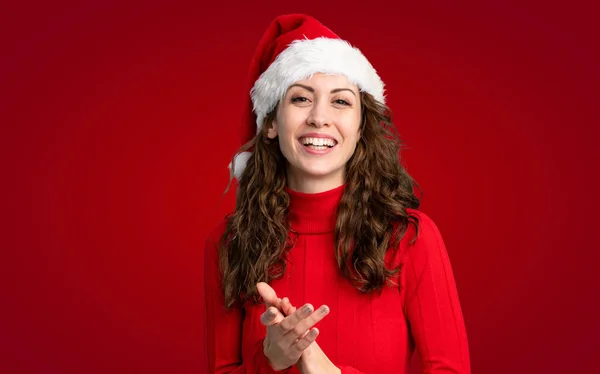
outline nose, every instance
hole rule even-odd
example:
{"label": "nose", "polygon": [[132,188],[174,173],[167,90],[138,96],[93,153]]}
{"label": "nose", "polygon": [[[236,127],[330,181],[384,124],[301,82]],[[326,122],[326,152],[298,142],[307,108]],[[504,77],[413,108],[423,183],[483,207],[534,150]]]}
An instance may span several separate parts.
{"label": "nose", "polygon": [[325,100],[319,100],[312,106],[311,110],[307,119],[307,124],[318,128],[330,125],[329,108]]}

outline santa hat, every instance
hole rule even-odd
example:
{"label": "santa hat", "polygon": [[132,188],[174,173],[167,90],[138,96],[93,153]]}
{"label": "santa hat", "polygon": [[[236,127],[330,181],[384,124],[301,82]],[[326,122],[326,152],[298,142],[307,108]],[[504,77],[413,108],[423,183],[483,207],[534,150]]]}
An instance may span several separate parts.
{"label": "santa hat", "polygon": [[[302,14],[290,14],[276,17],[269,26],[261,39],[250,64],[248,87],[250,93],[241,129],[241,140],[243,145],[251,140],[261,129],[264,119],[276,106],[279,101],[285,94],[290,85],[297,81],[308,78],[316,73],[344,75],[362,91],[369,93],[379,102],[385,103],[384,84],[371,64],[362,53],[348,42],[342,39],[313,17]],[[239,179],[251,154],[249,151],[236,155],[233,175]]]}

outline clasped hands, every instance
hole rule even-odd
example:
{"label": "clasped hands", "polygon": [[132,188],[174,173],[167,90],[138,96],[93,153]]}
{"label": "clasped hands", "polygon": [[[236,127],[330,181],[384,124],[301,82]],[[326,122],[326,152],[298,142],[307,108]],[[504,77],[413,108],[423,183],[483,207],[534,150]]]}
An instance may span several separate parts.
{"label": "clasped hands", "polygon": [[260,281],[257,285],[258,292],[265,302],[267,308],[260,318],[261,323],[266,327],[266,336],[263,343],[264,353],[274,370],[283,370],[295,365],[304,374],[315,374],[342,373],[339,369],[328,359],[315,340],[319,334],[319,330],[313,326],[326,317],[330,309],[324,305],[315,310],[311,304],[306,304],[299,309],[293,306],[287,298],[278,298],[274,290],[266,283]]}

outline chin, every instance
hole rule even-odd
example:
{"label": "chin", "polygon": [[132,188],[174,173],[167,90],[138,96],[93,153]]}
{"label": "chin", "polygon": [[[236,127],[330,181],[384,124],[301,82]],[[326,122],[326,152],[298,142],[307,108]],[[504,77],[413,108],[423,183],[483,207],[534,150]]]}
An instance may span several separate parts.
{"label": "chin", "polygon": [[338,167],[333,168],[330,166],[319,166],[313,165],[315,166],[306,166],[301,169],[304,174],[311,177],[323,177],[323,178],[335,175],[340,171]]}
{"label": "chin", "polygon": [[329,171],[311,170],[307,170],[306,172],[305,170],[305,175],[312,177],[320,177],[324,178],[329,176],[333,174],[333,173]]}

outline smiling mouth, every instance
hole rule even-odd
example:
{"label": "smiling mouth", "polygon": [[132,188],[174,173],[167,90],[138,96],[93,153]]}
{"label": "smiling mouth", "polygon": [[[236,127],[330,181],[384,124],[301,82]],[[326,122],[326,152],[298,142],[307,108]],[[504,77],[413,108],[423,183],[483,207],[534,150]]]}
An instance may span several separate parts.
{"label": "smiling mouth", "polygon": [[300,143],[305,147],[312,149],[318,150],[322,150],[329,149],[334,147],[338,144],[334,139],[326,138],[316,138],[304,137],[299,139]]}

